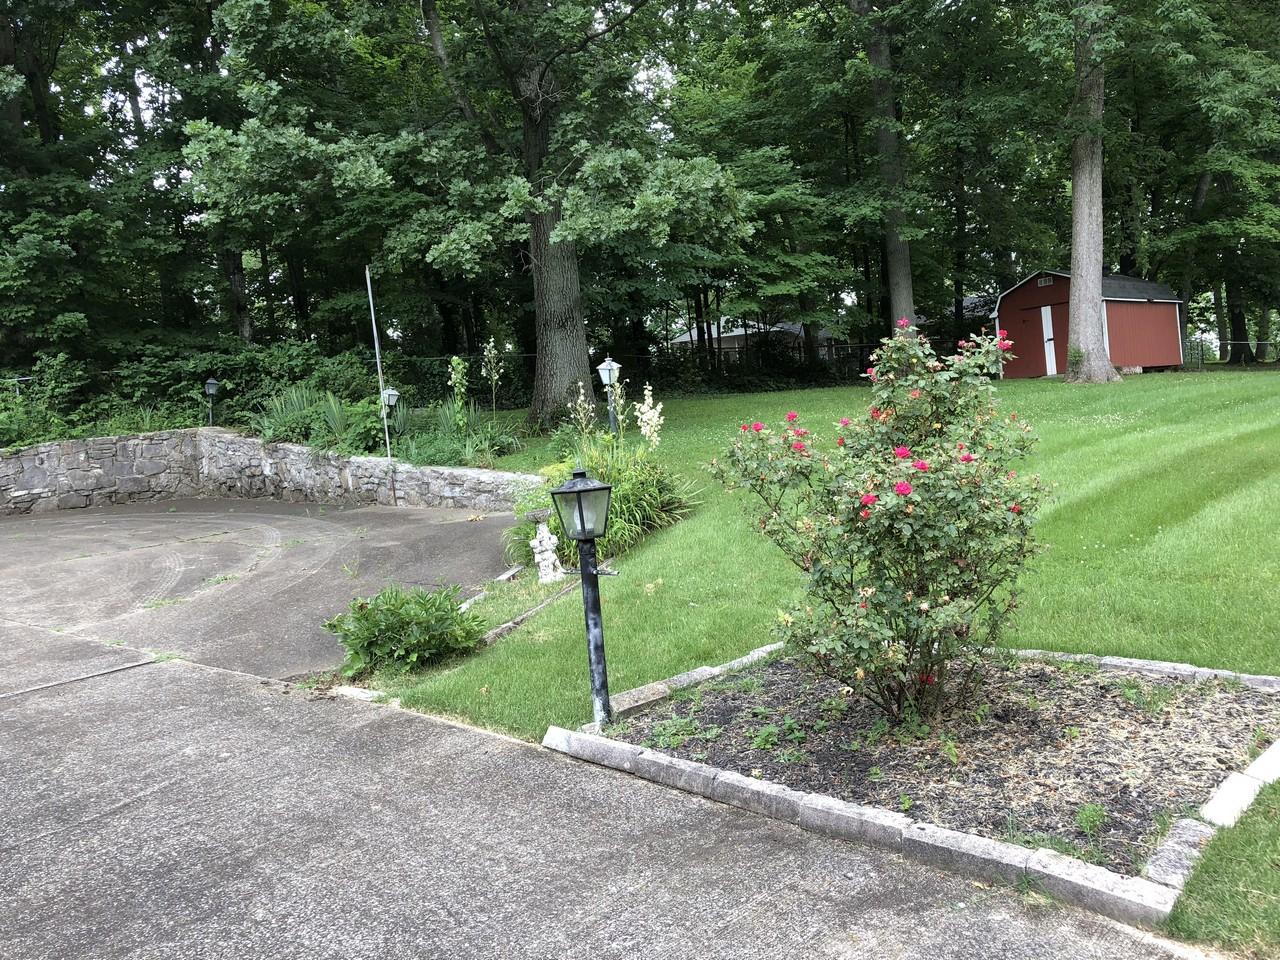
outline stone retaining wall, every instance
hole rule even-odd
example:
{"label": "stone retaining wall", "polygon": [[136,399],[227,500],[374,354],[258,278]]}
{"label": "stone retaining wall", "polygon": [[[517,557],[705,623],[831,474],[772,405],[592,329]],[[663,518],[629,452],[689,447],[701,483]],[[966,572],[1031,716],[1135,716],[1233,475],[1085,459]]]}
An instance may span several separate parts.
{"label": "stone retaining wall", "polygon": [[456,467],[419,467],[375,457],[345,457],[298,445],[268,443],[220,428],[201,428],[130,436],[66,441],[44,444],[0,456],[0,515],[193,496],[264,498],[325,503],[445,506],[492,512],[510,511],[523,489],[544,482],[538,476]]}

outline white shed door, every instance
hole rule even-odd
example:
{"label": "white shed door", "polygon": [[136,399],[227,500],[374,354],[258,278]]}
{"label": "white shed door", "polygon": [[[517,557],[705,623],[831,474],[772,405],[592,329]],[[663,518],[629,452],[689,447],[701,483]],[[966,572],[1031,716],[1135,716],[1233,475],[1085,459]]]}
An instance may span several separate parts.
{"label": "white shed door", "polygon": [[1044,345],[1046,376],[1056,376],[1058,372],[1057,368],[1051,307],[1046,305],[1041,307],[1041,315]]}

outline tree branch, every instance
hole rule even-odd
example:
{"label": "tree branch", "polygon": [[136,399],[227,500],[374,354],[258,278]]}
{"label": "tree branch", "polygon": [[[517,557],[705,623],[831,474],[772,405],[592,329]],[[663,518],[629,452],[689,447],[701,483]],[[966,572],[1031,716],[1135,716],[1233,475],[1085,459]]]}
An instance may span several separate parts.
{"label": "tree branch", "polygon": [[429,37],[431,46],[446,84],[453,94],[459,108],[466,120],[478,127],[486,152],[494,156],[502,154],[500,146],[490,129],[480,120],[472,102],[453,74],[450,61],[441,30],[436,0],[420,0],[420,8]]}
{"label": "tree branch", "polygon": [[584,51],[590,45],[623,25],[644,7],[650,0],[637,0],[630,9],[612,22],[599,30],[590,31],[577,43],[568,47],[563,47],[556,51],[545,61],[539,74],[539,87],[541,85],[554,62],[562,56],[575,54]]}

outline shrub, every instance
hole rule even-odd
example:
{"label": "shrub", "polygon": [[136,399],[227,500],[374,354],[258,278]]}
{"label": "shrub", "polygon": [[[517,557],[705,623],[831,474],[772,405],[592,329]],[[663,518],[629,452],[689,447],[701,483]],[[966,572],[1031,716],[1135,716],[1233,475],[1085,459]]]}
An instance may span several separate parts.
{"label": "shrub", "polygon": [[[565,535],[551,504],[550,489],[566,481],[577,464],[581,464],[590,475],[613,486],[607,533],[597,544],[601,558],[617,556],[638,543],[651,532],[671,525],[688,515],[697,504],[695,491],[689,483],[662,464],[653,451],[641,445],[619,441],[611,435],[588,435],[579,439],[575,453],[565,460],[541,471],[549,481],[518,505],[517,515],[535,511],[550,511],[549,528],[560,540],[557,552],[563,564],[573,567],[577,566],[576,545]],[[536,522],[524,520],[508,532],[508,554],[514,562],[533,562],[529,542],[536,534]]]}
{"label": "shrub", "polygon": [[949,699],[961,699],[975,676],[980,649],[994,642],[1015,604],[1014,582],[1033,548],[1029,531],[1039,494],[1039,478],[1021,478],[1009,466],[1028,452],[1033,440],[1026,424],[998,412],[990,377],[998,370],[1009,341],[987,337],[962,343],[959,354],[939,361],[923,338],[901,337],[885,340],[867,374],[873,385],[870,409],[835,424],[834,444],[826,445],[791,411],[779,429],[757,422],[745,423],[725,462],[712,465],[722,480],[755,494],[758,525],[805,574],[807,595],[801,607],[780,617],[779,634],[816,670],[860,691],[894,720],[936,714]]}
{"label": "shrub", "polygon": [[325,623],[325,628],[338,636],[347,652],[343,674],[352,677],[383,666],[396,667],[403,671],[419,668],[434,660],[475,650],[483,636],[485,624],[481,616],[461,610],[458,587],[431,592],[415,587],[407,589],[392,584],[371,598],[354,600],[346,613],[336,616]]}

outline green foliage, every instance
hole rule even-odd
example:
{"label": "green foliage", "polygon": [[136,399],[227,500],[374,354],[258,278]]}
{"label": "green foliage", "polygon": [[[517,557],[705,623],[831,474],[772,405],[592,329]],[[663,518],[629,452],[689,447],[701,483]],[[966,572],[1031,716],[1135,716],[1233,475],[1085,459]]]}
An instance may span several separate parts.
{"label": "green foliage", "polygon": [[778,632],[814,669],[856,689],[901,724],[939,712],[950,697],[960,696],[976,673],[971,667],[983,648],[995,644],[1015,602],[1012,586],[1031,551],[1030,524],[1039,496],[1038,478],[1022,479],[1009,466],[1029,452],[1032,442],[1028,426],[998,412],[990,378],[1008,341],[980,337],[943,362],[923,338],[905,335],[885,340],[868,375],[874,386],[868,413],[843,417],[835,426],[836,442],[825,450],[794,410],[779,430],[758,421],[743,424],[725,462],[712,465],[719,478],[754,494],[758,526],[806,575],[806,603],[779,618]]}
{"label": "green foliage", "polygon": [[431,592],[415,587],[407,588],[390,585],[371,598],[353,600],[347,612],[326,621],[325,628],[338,636],[348,653],[342,669],[345,676],[354,677],[382,667],[398,668],[401,672],[421,668],[436,660],[474,651],[483,637],[485,625],[481,617],[461,609],[458,587]]}
{"label": "green foliage", "polygon": [[[620,441],[610,435],[589,434],[578,439],[571,457],[542,471],[548,482],[517,505],[517,517],[536,511],[550,511],[548,526],[559,539],[557,551],[564,566],[577,567],[576,544],[565,535],[552,506],[549,490],[568,480],[575,466],[580,464],[590,476],[612,485],[610,512],[606,534],[597,543],[601,558],[614,557],[635,546],[648,534],[678,522],[690,513],[697,504],[697,493],[691,484],[664,465],[656,452],[639,443]],[[515,562],[531,563],[532,557],[528,543],[536,535],[536,522],[523,520],[508,532],[508,553]]]}

